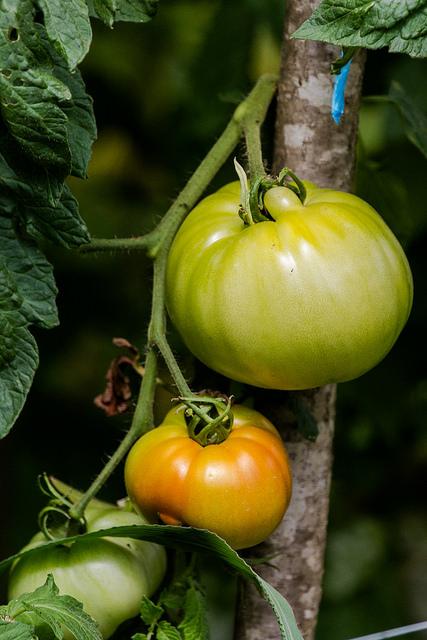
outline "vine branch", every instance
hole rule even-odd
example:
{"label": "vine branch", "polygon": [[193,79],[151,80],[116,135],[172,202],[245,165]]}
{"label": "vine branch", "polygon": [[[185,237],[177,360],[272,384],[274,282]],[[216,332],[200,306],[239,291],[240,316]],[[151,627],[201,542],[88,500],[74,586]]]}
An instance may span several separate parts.
{"label": "vine branch", "polygon": [[[261,77],[245,100],[239,104],[226,128],[201,163],[160,222],[153,230],[144,235],[135,237],[107,239],[95,238],[89,243],[80,247],[79,252],[84,253],[106,251],[120,251],[145,250],[153,259],[163,244],[172,241],[174,234],[189,212],[194,206],[218,171],[237,145],[241,137],[245,135],[248,157],[250,175],[252,180],[256,175],[265,175],[262,157],[260,137],[260,127],[265,118],[268,109],[277,87],[277,76],[270,74],[266,74]],[[169,234],[173,236],[168,238]]]}
{"label": "vine branch", "polygon": [[261,150],[260,127],[276,89],[277,78],[272,75],[264,75],[258,81],[248,96],[236,109],[228,125],[198,167],[156,228],[147,234],[137,237],[113,239],[95,239],[80,248],[80,252],[146,250],[154,262],[154,274],[151,316],[148,331],[146,354],[145,371],[131,426],[116,451],[80,499],[70,510],[71,518],[81,519],[90,500],[95,496],[138,438],[153,427],[153,405],[156,382],[157,366],[157,351],[161,354],[172,376],[180,395],[190,399],[199,400],[191,391],[181,371],[166,337],[165,290],[166,267],[169,250],[176,232],[188,213],[194,206],[216,174],[238,143],[242,135],[246,137],[248,157],[251,175],[254,180],[258,172],[264,175]]}

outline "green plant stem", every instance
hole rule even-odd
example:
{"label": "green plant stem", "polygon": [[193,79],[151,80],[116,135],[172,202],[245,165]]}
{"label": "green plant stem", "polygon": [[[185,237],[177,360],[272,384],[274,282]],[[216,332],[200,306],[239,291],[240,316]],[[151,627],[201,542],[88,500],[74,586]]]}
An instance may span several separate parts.
{"label": "green plant stem", "polygon": [[101,239],[93,238],[90,243],[79,246],[79,252],[84,253],[105,252],[138,250],[145,251],[149,250],[152,244],[152,233],[148,233],[141,236],[125,238]]}
{"label": "green plant stem", "polygon": [[252,185],[258,177],[267,175],[265,169],[262,156],[262,150],[260,132],[260,124],[257,122],[250,122],[245,129],[245,139],[249,165],[249,178]]}
{"label": "green plant stem", "polygon": [[174,355],[166,338],[165,292],[165,286],[167,259],[170,246],[172,239],[172,233],[169,233],[164,242],[154,262],[153,294],[152,299],[152,313],[148,333],[148,340],[150,345],[157,348],[160,352],[164,361],[165,362],[178,390],[181,395],[193,395],[183,375]]}
{"label": "green plant stem", "polygon": [[[249,166],[249,175],[252,183],[258,178],[266,175],[262,155],[262,151],[260,129],[277,86],[277,77],[272,75],[266,75],[261,77],[248,98],[237,108],[236,113],[240,116],[245,137]],[[268,100],[262,99],[266,96],[270,96]],[[248,102],[250,97],[252,97],[252,101]]]}
{"label": "green plant stem", "polygon": [[276,89],[277,78],[269,74],[261,77],[246,99],[238,106],[225,130],[203,160],[156,228],[148,234],[136,238],[110,239],[96,239],[80,248],[82,252],[119,250],[145,249],[154,261],[154,274],[151,317],[148,332],[147,352],[144,375],[131,426],[119,446],[105,466],[78,502],[70,510],[71,517],[79,519],[90,501],[97,493],[121,461],[137,438],[153,427],[153,403],[156,383],[157,363],[156,349],[160,352],[171,374],[181,396],[194,397],[182,373],[166,338],[165,290],[166,268],[169,250],[176,232],[183,221],[238,143],[243,132],[247,137],[249,163],[254,176],[257,170],[264,174],[259,133],[261,124]]}
{"label": "green plant stem", "polygon": [[125,251],[146,249],[151,257],[155,257],[161,246],[171,242],[176,231],[188,213],[192,209],[211,181],[214,176],[224,163],[238,143],[242,135],[245,134],[251,179],[258,170],[261,175],[265,175],[262,159],[260,140],[260,126],[264,119],[268,108],[276,90],[277,76],[267,74],[260,77],[253,89],[236,109],[228,125],[191,177],[187,184],[162,219],[157,227],[147,234],[136,238],[102,239],[95,238],[88,244],[81,246],[79,250],[83,252],[108,251],[120,250]]}

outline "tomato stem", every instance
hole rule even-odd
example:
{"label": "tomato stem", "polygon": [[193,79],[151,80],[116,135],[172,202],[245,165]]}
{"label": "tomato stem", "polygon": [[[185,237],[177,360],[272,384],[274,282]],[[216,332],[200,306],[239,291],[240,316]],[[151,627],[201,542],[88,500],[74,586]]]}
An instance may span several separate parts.
{"label": "tomato stem", "polygon": [[[156,382],[158,351],[166,364],[180,394],[195,403],[200,399],[193,394],[183,375],[166,338],[165,283],[166,267],[169,250],[177,230],[236,146],[244,133],[246,140],[251,175],[264,174],[260,137],[260,127],[276,89],[277,77],[264,74],[258,81],[250,93],[236,109],[228,125],[200,164],[156,228],[145,235],[131,238],[107,239],[94,239],[89,243],[80,247],[80,252],[145,250],[154,262],[154,274],[151,316],[149,325],[146,352],[145,370],[131,426],[117,449],[82,497],[69,509],[70,518],[80,520],[89,502],[97,493],[127,453],[138,437],[153,427],[153,404]],[[205,442],[227,437],[232,420],[230,406],[218,412],[218,416],[206,425],[206,430],[202,429]],[[208,432],[208,427],[213,424],[216,432]]]}
{"label": "tomato stem", "polygon": [[[208,397],[198,398],[193,402],[193,398],[179,398],[189,407],[186,413],[188,433],[190,437],[203,447],[208,445],[219,444],[228,438],[233,425],[233,415],[231,409],[232,397],[228,398],[226,405],[223,399],[213,398]],[[216,410],[216,416],[212,417],[209,412]]]}
{"label": "tomato stem", "polygon": [[258,178],[264,177],[266,174],[262,155],[261,132],[260,124],[257,120],[256,122],[249,121],[244,127],[245,140],[249,166],[249,174],[251,182]]}
{"label": "tomato stem", "polygon": [[265,175],[262,159],[260,136],[260,128],[272,99],[276,91],[277,81],[277,76],[270,74],[265,74],[259,78],[253,89],[236,109],[230,121],[224,131],[210,150],[160,222],[153,230],[140,237],[108,239],[93,238],[91,242],[78,248],[81,253],[108,251],[120,251],[145,250],[151,258],[155,258],[164,242],[164,237],[171,231],[174,235],[184,219],[197,202],[216,174],[238,144],[241,136],[245,134],[251,179],[257,175]]}

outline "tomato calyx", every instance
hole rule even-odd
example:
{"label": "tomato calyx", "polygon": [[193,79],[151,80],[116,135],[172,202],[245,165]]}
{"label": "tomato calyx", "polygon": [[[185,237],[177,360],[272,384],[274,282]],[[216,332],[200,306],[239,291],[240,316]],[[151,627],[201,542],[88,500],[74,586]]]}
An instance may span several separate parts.
{"label": "tomato calyx", "polygon": [[[287,167],[282,169],[277,178],[263,176],[256,179],[250,189],[249,194],[249,206],[251,213],[251,217],[254,222],[275,221],[275,218],[265,205],[264,200],[266,194],[270,190],[277,187],[283,187],[289,190],[297,196],[299,202],[303,205],[306,198],[306,190],[304,184],[294,172]],[[291,178],[292,182],[287,181]]]}
{"label": "tomato calyx", "polygon": [[233,424],[233,415],[231,409],[232,401],[232,397],[224,398],[205,396],[193,397],[180,397],[179,399],[185,406],[184,415],[187,426],[189,437],[194,440],[203,447],[210,445],[219,444],[227,439],[231,431]]}
{"label": "tomato calyx", "polygon": [[[303,205],[307,195],[305,186],[301,179],[288,167],[284,167],[280,172],[275,183],[271,186],[285,186],[293,191],[297,195]],[[291,178],[293,182],[285,184],[286,178]]]}
{"label": "tomato calyx", "polygon": [[42,492],[50,498],[49,502],[40,512],[38,516],[38,522],[40,529],[48,540],[53,540],[58,538],[74,536],[86,532],[86,520],[83,516],[77,519],[70,516],[70,510],[73,506],[73,502],[55,485],[52,479],[45,472],[38,477],[38,483]]}
{"label": "tomato calyx", "polygon": [[239,215],[243,221],[247,226],[266,221],[275,221],[273,215],[269,212],[264,203],[264,195],[271,189],[277,187],[284,187],[295,193],[302,205],[306,198],[306,189],[303,182],[292,170],[287,167],[283,168],[276,178],[269,176],[260,176],[249,186],[247,176],[242,166],[235,159],[234,163],[240,181],[241,189],[241,203],[239,211]]}

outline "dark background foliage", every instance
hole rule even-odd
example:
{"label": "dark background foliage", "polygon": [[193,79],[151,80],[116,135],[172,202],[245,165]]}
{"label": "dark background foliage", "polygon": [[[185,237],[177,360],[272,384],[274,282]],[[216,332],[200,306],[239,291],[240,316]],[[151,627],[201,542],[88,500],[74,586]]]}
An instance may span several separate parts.
{"label": "dark background foliage", "polygon": [[[339,385],[334,474],[324,596],[318,630],[318,640],[337,640],[426,619],[427,567],[425,495],[427,382],[424,328],[427,320],[427,301],[424,283],[427,271],[427,160],[407,139],[399,116],[388,103],[365,101],[361,113],[357,191],[383,214],[405,247],[415,276],[415,301],[411,318],[391,354],[375,369],[357,381]],[[227,122],[235,104],[263,71],[278,70],[282,9],[280,0],[241,0],[180,0],[162,5],[158,16],[145,26],[118,24],[113,31],[97,23],[92,50],[81,68],[94,101],[100,137],[95,145],[88,182],[73,180],[69,183],[80,203],[81,212],[94,236],[108,237],[140,234],[158,220]],[[45,470],[82,489],[101,467],[129,422],[128,414],[108,420],[92,401],[103,388],[108,363],[117,353],[110,340],[121,335],[142,347],[150,299],[150,266],[142,255],[85,255],[48,248],[60,291],[58,298],[61,326],[51,331],[36,331],[42,362],[23,413],[9,436],[0,443],[0,474],[3,490],[0,542],[1,558],[15,551],[25,543],[36,528],[36,516],[44,501],[36,486],[36,475]],[[369,51],[364,90],[366,96],[387,94],[392,80],[397,80],[420,108],[427,112],[427,61]],[[114,500],[125,493],[120,470],[104,489],[104,496]],[[274,113],[272,108],[265,129],[265,158],[271,157]],[[231,160],[216,179],[215,184],[234,178]],[[172,336],[185,362],[187,358],[177,338]]]}

